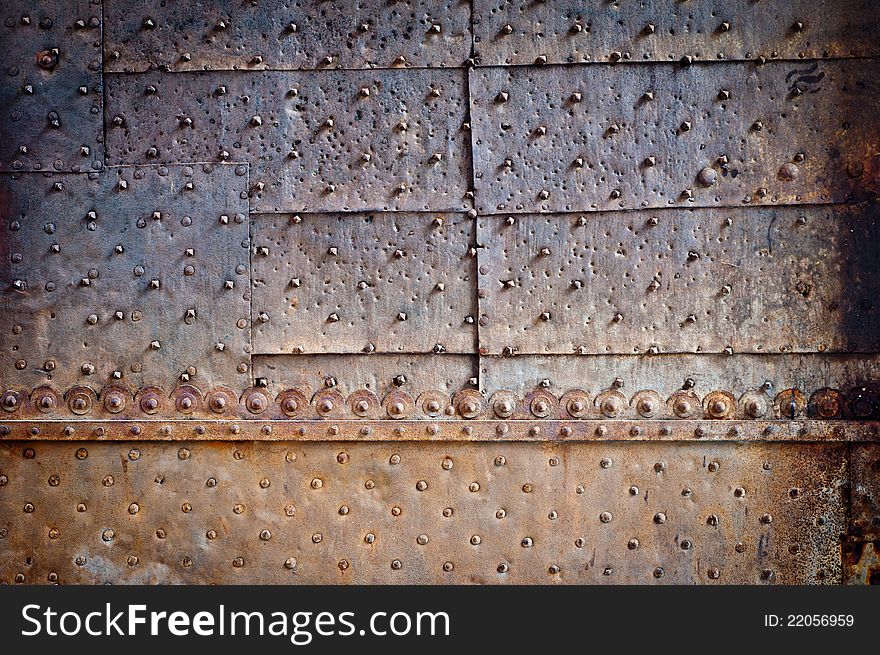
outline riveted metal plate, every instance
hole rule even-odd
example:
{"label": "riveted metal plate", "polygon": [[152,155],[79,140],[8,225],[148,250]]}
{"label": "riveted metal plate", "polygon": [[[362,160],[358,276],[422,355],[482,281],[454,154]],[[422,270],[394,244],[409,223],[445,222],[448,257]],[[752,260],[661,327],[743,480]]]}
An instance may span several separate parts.
{"label": "riveted metal plate", "polygon": [[402,355],[385,354],[366,357],[359,355],[259,355],[253,356],[253,370],[255,378],[265,380],[268,389],[277,394],[288,388],[297,388],[310,397],[330,384],[346,395],[358,389],[369,389],[381,398],[399,389],[416,399],[427,393],[440,392],[449,400],[456,391],[469,385],[478,375],[477,356],[446,354]]}
{"label": "riveted metal plate", "polygon": [[850,496],[851,504],[849,534],[858,540],[867,541],[880,541],[880,443],[853,445],[850,450],[851,488]]}
{"label": "riveted metal plate", "polygon": [[6,385],[30,387],[48,383],[62,390],[78,382],[99,388],[109,383],[134,387],[144,384],[167,385],[168,390],[187,374],[195,384],[246,386],[249,379],[249,250],[246,200],[238,197],[246,182],[228,165],[111,167],[99,174],[13,174],[2,177],[3,216],[0,275],[2,291],[0,377]]}
{"label": "riveted metal plate", "polygon": [[365,583],[818,583],[841,582],[840,544],[845,518],[841,496],[847,473],[845,448],[827,445],[614,444],[427,444],[182,443],[168,444],[129,443],[3,444],[0,459],[4,484],[0,489],[0,579],[7,582],[40,583]]}
{"label": "riveted metal plate", "polygon": [[880,64],[872,61],[720,63],[685,66],[670,63],[647,66],[590,65],[475,69],[470,72],[477,204],[480,213],[588,210],[676,206],[710,206],[840,202],[877,193],[880,176],[872,118],[865,112],[880,99]]}
{"label": "riveted metal plate", "polygon": [[0,105],[2,112],[0,123],[0,171],[27,170],[88,171],[102,167],[104,156],[102,118],[101,39],[101,3],[87,0],[68,0],[64,2],[42,3],[7,0],[0,11],[4,23],[0,30],[0,58],[4,63],[4,74],[0,80]]}
{"label": "riveted metal plate", "polygon": [[871,0],[840,0],[833,2],[817,2],[813,0],[792,0],[768,3],[751,0],[702,0],[698,3],[649,0],[636,3],[615,1],[585,3],[568,0],[545,2],[529,0],[475,0],[474,5],[475,43],[479,60],[486,64],[570,63],[596,61],[667,61],[689,56],[699,59],[751,59],[759,56],[789,59],[877,56],[880,52],[877,40],[870,27],[880,18],[877,4]]}
{"label": "riveted metal plate", "polygon": [[254,350],[259,353],[459,352],[474,352],[476,334],[476,264],[474,245],[475,220],[464,214],[418,214],[385,213],[370,215],[258,215],[253,218],[253,274]]}
{"label": "riveted metal plate", "polygon": [[[773,397],[785,389],[798,388],[811,397],[826,389],[836,389],[847,398],[880,377],[880,357],[872,355],[792,354],[738,355],[684,354],[673,356],[616,355],[584,357],[527,355],[511,357],[480,357],[480,387],[487,397],[502,390],[521,396],[537,388],[545,388],[560,398],[572,389],[582,389],[591,399],[604,390],[617,388],[630,400],[641,390],[655,390],[665,399],[682,390],[694,391],[700,398],[716,390],[727,391],[743,401],[757,398],[763,411],[750,418],[766,418],[772,415]],[[840,401],[837,411],[827,417],[842,416],[848,411],[846,402]],[[630,416],[637,417],[633,406]],[[872,397],[869,392],[864,394],[866,399]]]}
{"label": "riveted metal plate", "polygon": [[108,71],[116,72],[143,71],[154,68],[176,71],[235,69],[291,69],[461,66],[471,54],[470,3],[460,0],[408,0],[404,2],[381,0],[359,0],[355,2],[327,2],[323,0],[264,0],[246,3],[229,0],[185,4],[160,0],[106,0],[105,5],[106,18],[105,57]]}
{"label": "riveted metal plate", "polygon": [[517,215],[514,224],[500,216],[479,218],[480,346],[491,355],[505,352],[566,354],[720,352],[874,352],[880,347],[880,314],[874,300],[880,293],[880,277],[873,246],[880,238],[880,212],[875,204],[844,206],[670,210],[624,214],[605,212],[583,215]]}
{"label": "riveted metal plate", "polygon": [[400,71],[247,72],[119,75],[108,75],[108,157],[112,162],[177,161],[218,161],[222,158],[250,162],[251,209],[259,212],[379,210],[445,211],[469,209],[470,135],[465,128],[467,108],[464,70],[422,70]]}

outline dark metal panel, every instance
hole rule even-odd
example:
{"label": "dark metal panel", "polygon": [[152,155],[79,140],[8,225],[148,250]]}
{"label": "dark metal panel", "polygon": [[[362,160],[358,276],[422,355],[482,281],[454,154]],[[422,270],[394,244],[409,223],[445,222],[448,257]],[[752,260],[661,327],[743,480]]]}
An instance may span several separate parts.
{"label": "dark metal panel", "polygon": [[0,331],[3,345],[0,354],[0,377],[6,385],[28,388],[48,383],[63,391],[78,382],[98,388],[112,382],[129,388],[152,383],[169,388],[187,377],[197,384],[247,386],[249,378],[249,254],[247,204],[239,195],[244,188],[246,168],[228,165],[110,167],[100,174],[15,174],[2,177],[3,217],[0,274]]}
{"label": "dark metal panel", "polygon": [[512,220],[497,216],[479,218],[480,342],[482,352],[613,354],[651,353],[796,352],[876,351],[880,345],[880,315],[875,300],[880,294],[880,271],[876,264],[876,244],[880,239],[880,213],[874,203],[849,206],[707,209],[573,215],[521,215]]}
{"label": "dark metal panel", "polygon": [[845,520],[843,494],[847,474],[845,448],[831,445],[637,444],[513,444],[201,443],[157,444],[153,443],[4,444],[0,456],[0,579],[12,583],[434,583],[840,583],[840,549]]}
{"label": "dark metal panel", "polygon": [[256,215],[253,220],[253,273],[254,351],[260,353],[305,353],[438,352],[469,353],[475,351],[476,321],[475,219],[463,214],[384,214],[352,214]]}
{"label": "dark metal panel", "polygon": [[20,0],[6,0],[0,12],[4,22],[0,30],[0,55],[5,73],[0,80],[0,105],[2,112],[0,123],[0,171],[28,170],[87,171],[101,169],[104,156],[102,124],[101,33],[101,2],[96,0],[71,0],[37,3]]}
{"label": "dark metal panel", "polygon": [[594,61],[668,61],[688,56],[708,60],[720,59],[854,57],[879,56],[880,48],[872,28],[880,19],[877,3],[872,0],[838,0],[827,2],[812,0],[787,0],[783,2],[758,2],[754,0],[702,0],[698,2],[643,0],[639,2],[555,0],[551,2],[528,0],[474,0],[475,39],[479,61],[486,64],[572,63]]}
{"label": "dark metal panel", "polygon": [[245,72],[120,75],[108,75],[108,157],[112,162],[245,160],[250,163],[251,209],[258,212],[382,210],[445,211],[469,209],[470,167],[464,70],[420,70],[396,71]]}
{"label": "dark metal panel", "polygon": [[416,400],[436,396],[443,411],[455,392],[471,385],[471,381],[477,379],[477,357],[473,355],[444,354],[324,355],[255,355],[252,360],[255,379],[264,380],[270,392],[279,394],[288,389],[297,389],[309,398],[324,388],[336,388],[346,396],[360,389],[370,390],[381,399],[393,393],[402,392]]}
{"label": "dark metal panel", "polygon": [[104,4],[106,17],[105,55],[109,72],[143,71],[153,68],[180,71],[235,69],[287,69],[461,66],[471,54],[470,3],[463,0],[362,0],[339,2],[320,0],[261,0],[257,3],[234,0],[179,2],[160,0],[106,0]]}
{"label": "dark metal panel", "polygon": [[671,63],[648,66],[596,65],[475,69],[470,72],[477,204],[480,213],[588,210],[677,206],[725,206],[838,202],[876,195],[880,177],[880,161],[875,150],[876,122],[869,109],[880,100],[880,62],[872,61],[725,63],[686,66]]}

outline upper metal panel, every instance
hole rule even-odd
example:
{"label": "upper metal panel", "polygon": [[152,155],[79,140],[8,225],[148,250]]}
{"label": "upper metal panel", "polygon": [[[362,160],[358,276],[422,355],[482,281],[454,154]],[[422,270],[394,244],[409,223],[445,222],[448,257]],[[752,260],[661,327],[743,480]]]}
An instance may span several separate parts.
{"label": "upper metal panel", "polygon": [[464,70],[420,70],[398,71],[349,71],[176,74],[108,75],[108,157],[113,163],[163,161],[250,161],[251,209],[264,212],[378,210],[441,211],[469,209],[470,165]]}
{"label": "upper metal panel", "polygon": [[253,218],[253,274],[254,348],[257,353],[474,352],[476,332],[476,267],[473,247],[475,220],[464,214],[386,214],[368,215],[260,215]]}
{"label": "upper metal panel", "polygon": [[683,210],[628,213],[606,212],[583,215],[520,215],[511,221],[500,216],[479,218],[480,346],[487,353],[572,353],[791,352],[876,351],[880,344],[880,310],[875,301],[880,291],[880,276],[874,246],[880,239],[880,213],[875,203],[857,205]]}
{"label": "upper metal panel", "polygon": [[172,386],[184,378],[204,386],[228,384],[243,388],[248,383],[249,315],[247,202],[238,196],[244,188],[244,167],[206,165],[161,167],[110,167],[100,174],[15,174],[2,177],[3,215],[0,274],[1,329],[0,378],[5,384],[25,388],[49,382],[61,390],[80,382],[98,388],[113,381],[129,388],[148,384]]}
{"label": "upper metal panel", "polygon": [[236,69],[287,69],[461,66],[471,54],[470,3],[462,0],[362,0],[339,2],[320,0],[261,0],[257,3],[234,0],[179,2],[160,0],[104,0],[106,20],[105,57],[109,72],[142,71],[154,68],[177,71]]}
{"label": "upper metal panel", "polygon": [[101,41],[101,2],[94,0],[71,0],[35,3],[22,0],[6,0],[0,10],[4,23],[0,30],[0,54],[5,74],[0,79],[0,171],[88,171],[101,168],[104,157],[102,123]]}
{"label": "upper metal panel", "polygon": [[846,447],[814,444],[600,444],[298,443],[154,443],[2,444],[0,455],[0,581],[14,583],[393,583],[502,584],[507,583],[792,584],[840,582],[846,465]]}
{"label": "upper metal panel", "polygon": [[750,59],[758,57],[794,59],[830,57],[864,57],[880,55],[880,45],[873,30],[880,17],[880,6],[873,0],[787,0],[780,2],[758,2],[754,0],[700,0],[694,1],[644,0],[637,2],[598,0],[556,0],[549,2],[526,0],[474,0],[474,19],[476,53],[479,61],[488,65],[585,62],[594,61],[668,61],[690,56],[696,59]]}
{"label": "upper metal panel", "polygon": [[876,155],[876,125],[870,110],[880,101],[880,62],[873,61],[718,63],[701,65],[661,64],[650,66],[595,65],[477,69],[470,72],[477,204],[480,213],[587,210],[677,206],[704,206],[840,202],[874,194],[880,184],[880,158]]}

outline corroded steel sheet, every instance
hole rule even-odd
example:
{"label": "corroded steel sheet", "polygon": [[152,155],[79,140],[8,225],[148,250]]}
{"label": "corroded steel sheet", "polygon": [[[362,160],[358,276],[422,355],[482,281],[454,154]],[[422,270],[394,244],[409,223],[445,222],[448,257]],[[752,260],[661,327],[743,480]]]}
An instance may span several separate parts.
{"label": "corroded steel sheet", "polygon": [[442,583],[840,583],[840,536],[846,525],[842,497],[847,473],[845,448],[829,445],[769,445],[485,444],[478,446],[431,444],[178,443],[174,444],[121,443],[4,444],[0,456],[0,580],[11,583]]}
{"label": "corroded steel sheet", "polygon": [[6,0],[0,11],[4,23],[0,30],[0,55],[5,73],[0,79],[0,171],[27,170],[88,171],[100,169],[104,157],[102,117],[101,32],[102,7],[100,1],[78,0],[33,3],[20,0]]}
{"label": "corroded steel sheet", "polygon": [[870,109],[880,101],[880,62],[851,61],[683,64],[671,63],[648,66],[591,65],[475,69],[470,74],[477,209],[482,213],[566,211],[677,206],[726,206],[841,202],[876,194],[880,181],[880,161]]}
{"label": "corroded steel sheet", "polygon": [[367,357],[359,355],[254,355],[253,360],[253,372],[255,379],[264,380],[268,390],[277,394],[291,388],[299,390],[307,397],[311,398],[322,389],[335,388],[345,395],[364,389],[371,391],[381,399],[392,393],[402,392],[417,400],[424,394],[426,399],[438,394],[438,402],[447,403],[458,390],[471,386],[472,381],[478,381],[478,359],[476,355],[443,354],[386,354]]}
{"label": "corroded steel sheet", "polygon": [[184,2],[160,0],[104,0],[104,10],[106,18],[105,51],[106,70],[115,72],[147,70],[153,68],[175,71],[235,69],[288,69],[461,66],[471,54],[470,2],[462,0],[364,0],[337,2],[322,0],[264,0],[249,2],[234,0]]}
{"label": "corroded steel sheet", "polygon": [[469,209],[470,180],[469,133],[466,122],[467,106],[464,70],[412,70],[279,72],[231,72],[119,75],[107,75],[108,159],[112,162],[244,161],[250,163],[251,210],[260,212],[377,210],[440,211]]}
{"label": "corroded steel sheet", "polygon": [[464,214],[439,214],[382,213],[376,214],[353,214],[253,215],[253,256],[252,270],[255,353],[336,353],[439,352],[468,353],[475,351],[476,325],[476,281],[475,220]]}
{"label": "corroded steel sheet", "polygon": [[851,445],[850,454],[851,480],[850,499],[850,524],[848,533],[859,541],[873,541],[880,542],[880,444],[875,443]]}
{"label": "corroded steel sheet", "polygon": [[511,221],[501,216],[481,217],[478,222],[480,301],[480,347],[483,352],[586,354],[765,352],[872,352],[880,348],[880,269],[877,265],[875,244],[880,240],[880,211],[875,203],[850,206],[788,207],[751,209],[659,210],[651,212],[542,215],[521,215]]}
{"label": "corroded steel sheet", "polygon": [[248,226],[246,201],[239,196],[244,189],[246,168],[227,165],[108,167],[103,173],[77,174],[20,173],[1,177],[3,215],[0,274],[0,344],[0,381],[20,389],[49,383],[63,392],[78,383],[94,386],[121,385],[130,405],[132,388],[148,384],[170,387],[184,379],[205,385],[247,386],[249,378]]}
{"label": "corroded steel sheet", "polygon": [[[863,420],[875,416],[880,409],[876,381],[880,376],[880,357],[874,355],[777,354],[733,355],[685,354],[673,356],[548,356],[480,357],[480,388],[492,408],[506,399],[513,403],[517,413],[524,409],[520,403],[531,393],[539,391],[570,416],[578,418],[607,418],[614,401],[603,411],[603,400],[614,397],[620,401],[612,418],[711,417],[707,400],[733,397],[736,404],[726,401],[733,414],[723,413],[722,418],[757,418],[810,416],[831,419],[849,416]],[[651,399],[652,409],[643,401]]]}
{"label": "corroded steel sheet", "polygon": [[787,0],[780,2],[759,2],[755,0],[699,0],[695,2],[660,0],[644,0],[637,2],[598,0],[554,0],[550,2],[527,0],[474,0],[474,36],[478,61],[492,65],[590,62],[595,61],[665,61],[689,57],[701,60],[771,58],[798,59],[879,56],[880,46],[872,27],[880,20],[880,8],[874,0]]}

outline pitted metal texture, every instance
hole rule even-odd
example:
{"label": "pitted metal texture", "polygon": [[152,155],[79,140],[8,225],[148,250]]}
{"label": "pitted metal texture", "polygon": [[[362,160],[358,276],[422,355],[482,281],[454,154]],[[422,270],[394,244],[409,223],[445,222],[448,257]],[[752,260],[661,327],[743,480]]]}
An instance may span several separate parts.
{"label": "pitted metal texture", "polygon": [[679,206],[728,206],[844,202],[876,194],[880,171],[875,130],[865,112],[880,99],[880,67],[875,60],[858,61],[841,60],[822,62],[719,63],[692,65],[668,63],[645,66],[598,65],[482,68],[471,71],[470,84],[473,122],[475,189],[479,213],[578,211]]}
{"label": "pitted metal texture", "polygon": [[480,344],[486,353],[627,354],[750,352],[874,352],[880,345],[880,321],[874,299],[880,291],[880,279],[861,275],[875,256],[873,244],[880,238],[877,205],[867,204],[851,206],[818,206],[747,209],[663,210],[648,212],[504,216],[479,218]]}
{"label": "pitted metal texture", "polygon": [[323,0],[261,0],[257,2],[217,1],[186,4],[161,0],[104,0],[107,23],[105,45],[106,70],[114,72],[144,71],[157,68],[167,71],[366,68],[415,67],[461,67],[471,55],[471,15],[469,2],[461,0],[357,0],[353,2],[327,2]]}
{"label": "pitted metal texture", "polygon": [[246,167],[210,164],[189,166],[121,166],[86,174],[21,173],[2,176],[3,215],[0,274],[2,292],[0,378],[6,385],[26,388],[48,383],[63,391],[74,385],[168,386],[191,380],[198,384],[244,386],[249,380],[250,327],[248,214],[246,200],[240,197],[246,187]]}
{"label": "pitted metal texture", "polygon": [[0,10],[4,23],[0,32],[0,53],[5,73],[0,80],[0,105],[2,112],[0,123],[0,171],[99,171],[104,162],[103,123],[103,79],[101,66],[102,2],[94,0],[70,0],[36,3],[19,0],[8,0]]}
{"label": "pitted metal texture", "polygon": [[0,580],[11,583],[426,583],[531,583],[752,584],[841,582],[840,537],[846,519],[841,496],[848,471],[844,449],[829,445],[761,445],[495,444],[482,448],[448,444],[175,443],[113,443],[2,444],[0,499]]}
{"label": "pitted metal texture", "polygon": [[876,57],[880,52],[877,39],[871,28],[880,17],[877,4],[871,0],[861,0],[760,2],[755,0],[698,0],[671,2],[663,0],[643,0],[636,3],[623,0],[591,0],[587,2],[570,0],[474,0],[475,45],[478,62],[488,65],[530,65],[593,62],[658,62],[683,59],[704,60],[810,59],[823,58]]}
{"label": "pitted metal texture", "polygon": [[432,352],[473,353],[476,339],[476,258],[474,220],[465,214],[421,214],[379,213],[375,214],[295,215],[252,215],[254,247],[253,271],[254,349],[256,353],[315,353]]}
{"label": "pitted metal texture", "polygon": [[107,75],[108,158],[112,163],[200,161],[242,161],[250,163],[250,209],[257,212],[325,211],[462,211],[471,208],[468,107],[464,70],[420,70],[404,71],[218,72],[207,73]]}

